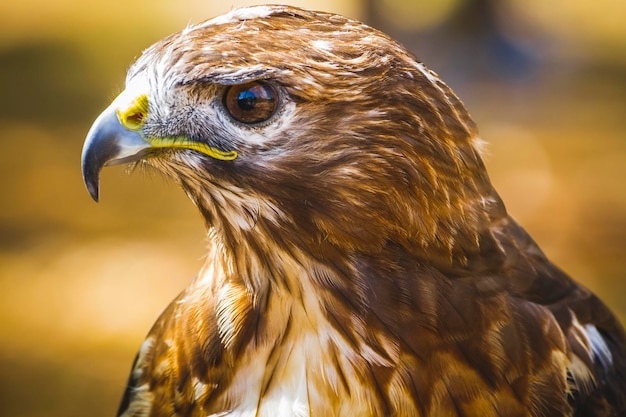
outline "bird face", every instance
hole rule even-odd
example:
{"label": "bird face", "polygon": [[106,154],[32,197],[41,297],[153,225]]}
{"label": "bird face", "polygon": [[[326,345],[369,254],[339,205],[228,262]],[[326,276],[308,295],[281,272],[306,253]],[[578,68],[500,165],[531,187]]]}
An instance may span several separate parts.
{"label": "bird face", "polygon": [[380,247],[388,238],[411,245],[452,247],[457,238],[473,241],[486,201],[493,202],[492,190],[477,152],[475,127],[463,106],[450,89],[403,48],[383,34],[360,23],[342,17],[279,6],[260,6],[236,11],[182,31],[149,47],[128,72],[126,88],[91,127],[83,151],[83,173],[89,192],[97,201],[99,172],[103,166],[129,162],[151,165],[178,181],[200,209],[209,225],[234,234],[253,229],[272,235],[271,228],[288,228],[308,245],[325,242],[354,249]]}
{"label": "bird face", "polygon": [[199,85],[177,85],[164,91],[150,89],[151,81],[146,73],[142,72],[133,76],[127,83],[127,87],[99,117],[88,134],[83,153],[83,166],[86,184],[92,197],[98,201],[98,178],[100,169],[104,166],[136,161],[149,161],[157,157],[176,166],[176,161],[196,169],[208,160],[233,161],[239,156],[235,148],[241,149],[246,142],[266,139],[265,128],[281,103],[281,99],[277,90],[271,83],[264,81],[254,81],[233,85],[206,84],[200,80]]}

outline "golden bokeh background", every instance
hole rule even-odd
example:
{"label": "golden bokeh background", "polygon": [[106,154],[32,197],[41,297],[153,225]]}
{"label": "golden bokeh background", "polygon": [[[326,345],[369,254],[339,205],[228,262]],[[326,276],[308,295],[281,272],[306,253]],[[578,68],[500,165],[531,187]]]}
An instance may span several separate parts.
{"label": "golden bokeh background", "polygon": [[[152,0],[92,2],[24,0],[0,3],[0,293],[0,416],[109,416],[115,413],[135,351],[161,310],[188,283],[202,263],[205,244],[201,218],[182,192],[159,176],[125,172],[122,167],[107,168],[102,175],[101,204],[92,203],[81,181],[80,155],[83,139],[93,119],[122,88],[125,70],[135,57],[153,42],[188,25],[252,2],[228,2]],[[479,123],[482,137],[488,142],[486,161],[493,180],[514,217],[528,229],[552,260],[600,295],[624,321],[626,314],[624,274],[626,267],[626,45],[626,2],[619,0],[586,1],[582,0],[447,0],[435,1],[393,0],[301,1],[288,3],[337,12],[366,21],[400,39],[456,90]]]}

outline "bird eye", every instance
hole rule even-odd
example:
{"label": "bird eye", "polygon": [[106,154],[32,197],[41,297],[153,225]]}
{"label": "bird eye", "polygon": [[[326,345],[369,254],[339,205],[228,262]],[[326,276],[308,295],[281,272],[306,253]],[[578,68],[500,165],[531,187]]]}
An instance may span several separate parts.
{"label": "bird eye", "polygon": [[278,95],[276,90],[271,84],[260,81],[255,81],[237,85],[229,86],[223,97],[223,104],[230,115],[236,120],[242,123],[249,124],[259,123],[268,120],[274,113],[278,104]]}

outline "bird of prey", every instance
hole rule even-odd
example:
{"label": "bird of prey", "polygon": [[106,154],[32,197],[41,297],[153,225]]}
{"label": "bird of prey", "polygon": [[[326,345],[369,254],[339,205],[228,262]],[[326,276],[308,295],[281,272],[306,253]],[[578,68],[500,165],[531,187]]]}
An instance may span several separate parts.
{"label": "bird of prey", "polygon": [[481,141],[464,105],[437,76],[391,38],[361,23],[336,15],[284,6],[260,6],[241,9],[185,29],[150,46],[129,69],[125,89],[95,121],[84,144],[81,167],[90,196],[98,200],[99,172],[106,165],[132,163],[156,168],[181,185],[205,219],[210,247],[205,264],[191,284],[166,308],[139,349],[119,411],[120,416],[344,417],[525,416],[626,416],[626,335],[618,320],[598,298],[551,263],[527,233],[509,215],[489,179],[480,156]]}

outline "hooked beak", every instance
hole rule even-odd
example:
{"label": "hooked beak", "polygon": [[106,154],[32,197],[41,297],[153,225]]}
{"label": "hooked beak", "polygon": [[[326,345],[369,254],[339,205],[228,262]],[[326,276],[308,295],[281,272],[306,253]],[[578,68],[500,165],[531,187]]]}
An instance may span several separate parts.
{"label": "hooked beak", "polygon": [[104,166],[113,165],[136,161],[142,158],[151,147],[150,143],[146,142],[139,131],[129,130],[121,124],[115,106],[111,105],[98,117],[88,132],[82,151],[82,173],[84,182],[91,197],[97,202],[99,198],[99,173]]}
{"label": "hooked beak", "polygon": [[142,128],[148,116],[148,98],[146,94],[134,95],[125,91],[98,117],[87,134],[82,153],[82,168],[83,178],[90,195],[97,203],[99,195],[99,173],[104,166],[137,161],[145,157],[149,151],[160,149],[178,149],[198,152],[214,159],[224,161],[231,161],[237,158],[238,154],[235,150],[222,150],[211,146],[205,142],[192,140],[183,136],[145,137],[142,132]]}

